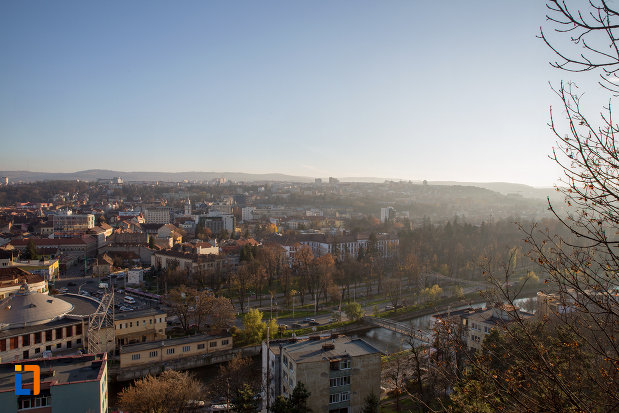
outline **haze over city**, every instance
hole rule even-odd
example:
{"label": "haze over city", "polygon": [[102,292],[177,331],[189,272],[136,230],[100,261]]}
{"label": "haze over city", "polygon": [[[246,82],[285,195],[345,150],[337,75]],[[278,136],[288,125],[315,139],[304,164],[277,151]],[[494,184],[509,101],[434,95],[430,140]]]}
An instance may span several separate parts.
{"label": "haze over city", "polygon": [[545,19],[544,2],[335,2],[184,2],[180,5],[167,2],[138,1],[127,4],[64,2],[3,2],[0,9],[0,141],[11,150],[0,153],[0,169],[63,172],[97,168],[124,171],[235,171],[253,173],[279,173],[315,177],[380,177],[410,180],[501,181],[548,187],[557,182],[559,171],[548,159],[554,140],[548,129],[548,108],[557,102],[547,82],[571,78],[549,68],[550,52],[536,36]]}

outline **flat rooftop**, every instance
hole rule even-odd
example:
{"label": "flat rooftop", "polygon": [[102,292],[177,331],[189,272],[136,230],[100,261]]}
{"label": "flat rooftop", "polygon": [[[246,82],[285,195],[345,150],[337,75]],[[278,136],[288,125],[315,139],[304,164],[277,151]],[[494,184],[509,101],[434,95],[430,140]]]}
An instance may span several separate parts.
{"label": "flat rooftop", "polygon": [[[0,392],[14,392],[15,388],[15,364],[35,364],[40,366],[41,372],[41,383],[49,383],[53,385],[69,384],[79,382],[100,381],[107,362],[107,355],[104,353],[100,354],[93,354],[43,359],[32,359],[0,364]],[[33,378],[31,373],[25,373],[23,376],[23,384],[26,385],[32,382]],[[53,376],[46,376],[45,372],[53,371]]]}
{"label": "flat rooftop", "polygon": [[166,347],[205,341],[222,338],[227,338],[232,336],[230,335],[196,335],[194,336],[190,336],[173,339],[168,339],[122,346],[120,353],[129,353],[146,350],[151,350]]}
{"label": "flat rooftop", "polygon": [[115,320],[122,320],[138,318],[146,317],[150,317],[160,315],[164,315],[168,314],[165,311],[154,308],[145,308],[147,309],[132,311],[122,312],[118,312],[114,314]]}
{"label": "flat rooftop", "polygon": [[81,316],[88,316],[96,312],[99,304],[95,299],[90,298],[74,294],[57,294],[56,296],[61,299],[73,305],[73,309],[69,313],[70,315]]}
{"label": "flat rooftop", "polygon": [[[296,363],[313,362],[341,357],[354,357],[372,354],[382,354],[379,350],[361,339],[352,339],[343,335],[343,337],[333,338],[328,337],[317,339],[306,339],[295,343],[283,344],[283,348]],[[322,349],[325,344],[332,344],[335,348]]]}

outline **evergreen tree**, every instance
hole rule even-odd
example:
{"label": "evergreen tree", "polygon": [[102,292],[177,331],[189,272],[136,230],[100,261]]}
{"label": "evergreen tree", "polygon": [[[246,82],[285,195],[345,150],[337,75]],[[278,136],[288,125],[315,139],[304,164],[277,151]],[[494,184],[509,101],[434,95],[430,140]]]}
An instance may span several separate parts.
{"label": "evergreen tree", "polygon": [[258,400],[255,396],[254,392],[249,384],[245,383],[236,393],[232,401],[232,404],[235,412],[242,413],[259,413]]}
{"label": "evergreen tree", "polygon": [[362,409],[362,413],[378,413],[379,411],[379,406],[380,400],[373,392],[367,396],[364,400],[364,404]]}

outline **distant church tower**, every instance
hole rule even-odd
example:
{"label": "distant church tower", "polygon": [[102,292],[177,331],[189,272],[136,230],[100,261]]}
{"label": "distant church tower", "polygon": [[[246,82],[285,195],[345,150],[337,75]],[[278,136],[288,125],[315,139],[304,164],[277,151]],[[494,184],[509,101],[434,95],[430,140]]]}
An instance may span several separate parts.
{"label": "distant church tower", "polygon": [[187,198],[187,199],[184,206],[184,215],[187,216],[191,216],[192,212],[191,202],[189,198]]}

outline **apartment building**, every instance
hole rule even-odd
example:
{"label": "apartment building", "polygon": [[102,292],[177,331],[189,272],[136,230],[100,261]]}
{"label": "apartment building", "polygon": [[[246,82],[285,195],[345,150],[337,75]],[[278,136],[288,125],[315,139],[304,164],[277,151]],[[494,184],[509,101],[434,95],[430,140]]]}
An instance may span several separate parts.
{"label": "apartment building", "polygon": [[87,231],[95,226],[95,218],[93,214],[78,214],[74,215],[69,211],[65,214],[53,215],[52,219],[53,223],[53,229],[54,233],[58,232],[60,233],[67,232],[71,233],[78,232],[83,232]]}
{"label": "apartment building", "polygon": [[[39,413],[78,412],[108,413],[107,353],[103,353],[20,361],[0,364],[0,404],[2,413],[25,412]],[[39,394],[23,395],[16,395],[15,389],[16,367],[25,364],[38,365],[40,370],[40,377]],[[21,373],[22,388],[34,390],[34,374],[26,371]]]}
{"label": "apartment building", "polygon": [[264,341],[262,351],[262,366],[263,388],[268,388],[269,404],[272,404],[277,396],[289,397],[298,383],[302,382],[311,394],[308,400],[308,405],[314,412],[347,413],[361,412],[366,397],[372,393],[380,395],[381,358],[379,350],[362,340],[341,336],[311,336],[307,338],[273,341],[267,345]]}
{"label": "apartment building", "polygon": [[144,215],[145,223],[150,224],[168,224],[171,220],[171,216],[172,208],[168,207],[153,207],[145,210]]}
{"label": "apartment building", "polygon": [[468,349],[475,350],[481,349],[484,339],[493,329],[513,322],[516,316],[522,319],[532,319],[534,314],[522,311],[517,307],[506,304],[498,303],[488,308],[469,308],[446,313],[438,314],[433,316],[436,320],[454,319],[461,323],[462,327],[462,337]]}
{"label": "apartment building", "polygon": [[198,356],[219,351],[232,349],[233,345],[232,335],[221,335],[217,336],[205,335],[196,335],[185,337],[130,345],[122,347],[120,351],[120,368],[137,366],[157,362],[164,362],[187,357]]}

